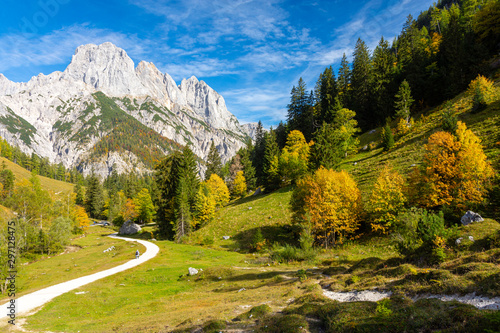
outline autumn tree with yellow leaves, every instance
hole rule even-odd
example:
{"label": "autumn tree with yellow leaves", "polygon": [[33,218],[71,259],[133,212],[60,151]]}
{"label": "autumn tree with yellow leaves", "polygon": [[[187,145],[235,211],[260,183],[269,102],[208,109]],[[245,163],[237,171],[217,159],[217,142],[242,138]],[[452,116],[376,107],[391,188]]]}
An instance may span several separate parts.
{"label": "autumn tree with yellow leaves", "polygon": [[391,230],[392,227],[396,221],[396,217],[399,211],[401,211],[407,200],[404,191],[405,180],[401,174],[394,170],[387,164],[380,173],[375,183],[368,202],[367,210],[370,215],[370,222],[372,231],[386,233]]}
{"label": "autumn tree with yellow leaves", "polygon": [[[209,222],[214,218],[216,210],[216,198],[213,193],[208,182],[201,182],[196,196],[195,203],[195,212],[194,217],[191,222],[192,229],[196,229],[197,227],[202,226]],[[213,173],[211,178],[214,176],[219,177]]]}
{"label": "autumn tree with yellow leaves", "polygon": [[455,136],[447,132],[437,132],[430,136],[425,147],[426,152],[424,156],[422,167],[414,171],[410,178],[409,194],[412,202],[424,207],[431,208],[446,206],[461,210],[467,209],[471,205],[478,204],[483,201],[488,188],[489,180],[494,176],[494,172],[483,151],[480,140],[464,123],[458,121]]}
{"label": "autumn tree with yellow leaves", "polygon": [[310,150],[310,144],[307,143],[303,134],[297,130],[293,130],[288,135],[286,143],[279,158],[278,166],[280,175],[285,185],[296,182],[299,178],[307,173],[308,169]]}
{"label": "autumn tree with yellow leaves", "polygon": [[247,190],[246,179],[245,179],[243,171],[238,171],[235,178],[233,182],[233,187],[232,185],[233,190],[232,194],[234,198],[238,198],[243,196],[245,195]]}
{"label": "autumn tree with yellow leaves", "polygon": [[72,217],[76,224],[76,227],[84,232],[87,230],[90,224],[90,220],[85,210],[82,206],[81,206],[76,205],[74,209],[72,213],[74,213]]}
{"label": "autumn tree with yellow leaves", "polygon": [[295,222],[300,224],[306,229],[310,228],[317,241],[327,247],[332,244],[341,243],[358,229],[362,212],[361,194],[354,179],[345,171],[338,172],[320,167],[315,173],[298,180],[297,185],[293,193],[291,201],[291,205]]}
{"label": "autumn tree with yellow leaves", "polygon": [[229,202],[230,196],[229,190],[223,179],[216,174],[212,174],[206,182],[206,184],[211,194],[214,198],[217,209],[218,208],[223,206]]}

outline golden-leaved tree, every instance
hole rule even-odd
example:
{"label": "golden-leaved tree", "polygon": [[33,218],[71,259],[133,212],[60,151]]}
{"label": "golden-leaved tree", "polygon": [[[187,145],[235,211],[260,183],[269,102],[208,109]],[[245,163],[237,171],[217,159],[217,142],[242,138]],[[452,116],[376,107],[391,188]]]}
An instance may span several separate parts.
{"label": "golden-leaved tree", "polygon": [[280,175],[286,185],[296,182],[299,178],[307,173],[310,153],[310,146],[306,141],[304,136],[299,130],[293,130],[288,135],[285,147],[283,148],[280,156],[279,157],[279,162],[278,166]]}
{"label": "golden-leaved tree", "polygon": [[[207,182],[201,182],[195,200],[195,213],[194,218],[191,222],[193,229],[203,225],[209,222],[214,218],[216,210],[216,199],[212,192],[207,180]],[[214,176],[219,177],[213,173],[210,179]]]}
{"label": "golden-leaved tree", "polygon": [[246,180],[244,176],[244,172],[242,171],[238,171],[234,180],[232,188],[233,188],[233,194],[232,192],[233,197],[237,198],[241,197],[245,195],[247,190]]}
{"label": "golden-leaved tree", "polygon": [[361,195],[356,183],[352,177],[345,171],[338,172],[320,167],[313,175],[307,176],[299,180],[292,196],[291,205],[295,221],[303,225],[304,229],[310,229],[318,242],[322,243],[326,248],[330,244],[334,244],[338,242],[342,243],[347,236],[354,233],[358,228],[362,212]]}
{"label": "golden-leaved tree", "polygon": [[442,206],[449,206],[455,209],[462,210],[472,205],[481,203],[487,191],[489,180],[493,177],[494,172],[483,151],[480,139],[460,121],[457,124],[456,137],[447,132],[438,132],[431,135],[425,147],[426,152],[424,156],[422,167],[414,171],[410,178],[409,194],[412,202],[424,207],[431,208]]}
{"label": "golden-leaved tree", "polygon": [[228,203],[230,198],[230,194],[227,186],[221,177],[216,174],[212,174],[206,182],[207,187],[208,186],[210,193],[215,199],[216,207],[221,207]]}
{"label": "golden-leaved tree", "polygon": [[76,205],[72,213],[73,213],[73,219],[75,222],[76,226],[84,232],[87,230],[90,224],[90,220],[84,208],[81,206]]}
{"label": "golden-leaved tree", "polygon": [[398,213],[404,206],[406,201],[406,197],[404,193],[404,187],[405,181],[402,175],[393,169],[387,164],[380,173],[375,183],[367,206],[367,210],[371,217],[371,227],[372,231],[385,233],[389,231],[396,221],[396,217]]}

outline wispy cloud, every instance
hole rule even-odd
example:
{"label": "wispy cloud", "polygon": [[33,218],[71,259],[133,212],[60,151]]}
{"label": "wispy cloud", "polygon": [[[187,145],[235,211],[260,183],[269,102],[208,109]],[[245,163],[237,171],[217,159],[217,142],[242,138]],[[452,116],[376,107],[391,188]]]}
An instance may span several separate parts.
{"label": "wispy cloud", "polygon": [[34,66],[60,64],[69,63],[71,56],[77,47],[83,44],[91,43],[98,44],[108,41],[122,48],[126,49],[129,54],[139,58],[149,52],[147,43],[139,42],[137,37],[123,34],[108,30],[91,28],[87,25],[75,25],[64,29],[58,30],[42,36],[22,34],[0,35],[0,73],[13,68],[33,65]]}
{"label": "wispy cloud", "polygon": [[242,123],[262,120],[264,126],[268,127],[286,118],[287,111],[286,108],[289,98],[289,94],[283,91],[283,87],[275,84],[271,84],[258,87],[252,87],[240,89],[235,89],[222,91],[221,94],[224,97],[229,108],[234,108],[238,109],[238,117]]}

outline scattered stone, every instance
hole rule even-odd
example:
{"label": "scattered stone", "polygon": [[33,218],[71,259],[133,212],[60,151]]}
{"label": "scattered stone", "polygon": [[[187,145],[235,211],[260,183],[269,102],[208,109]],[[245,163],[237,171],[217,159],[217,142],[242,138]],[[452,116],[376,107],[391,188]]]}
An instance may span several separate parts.
{"label": "scattered stone", "polygon": [[357,162],[354,162],[353,165],[356,166],[357,164]]}
{"label": "scattered stone", "polygon": [[240,292],[247,290],[244,288],[241,288],[241,289],[237,291]]}
{"label": "scattered stone", "polygon": [[254,191],[253,196],[259,195],[263,192],[262,191],[260,187],[258,188],[257,188],[255,192]]}
{"label": "scattered stone", "polygon": [[272,216],[267,217],[270,219],[272,219]]}
{"label": "scattered stone", "polygon": [[190,276],[192,276],[197,274],[200,272],[197,269],[190,267],[189,266],[188,271]]}
{"label": "scattered stone", "polygon": [[251,210],[252,208],[253,207],[248,207],[248,210]]}
{"label": "scattered stone", "polygon": [[461,237],[457,239],[456,239],[455,243],[458,245],[460,245],[463,238]]}
{"label": "scattered stone", "polygon": [[364,151],[368,150],[368,145],[366,145],[361,149]]}
{"label": "scattered stone", "polygon": [[369,134],[372,134],[376,132],[376,129],[374,129],[370,131]]}
{"label": "scattered stone", "polygon": [[88,292],[83,291],[81,292],[75,292],[76,295],[84,294]]}
{"label": "scattered stone", "polygon": [[223,236],[222,238],[225,240],[229,240],[230,238],[230,236]]}
{"label": "scattered stone", "polygon": [[141,229],[141,227],[130,220],[128,220],[120,227],[119,234],[122,235],[130,235],[138,233]]}
{"label": "scattered stone", "polygon": [[415,164],[411,164],[411,167],[415,167],[417,165]]}
{"label": "scattered stone", "polygon": [[469,240],[473,242],[474,242],[474,240],[473,236],[469,236]]}
{"label": "scattered stone", "polygon": [[483,222],[484,220],[479,214],[475,213],[472,211],[467,211],[461,219],[461,223],[465,226],[471,224],[469,223],[478,222]]}

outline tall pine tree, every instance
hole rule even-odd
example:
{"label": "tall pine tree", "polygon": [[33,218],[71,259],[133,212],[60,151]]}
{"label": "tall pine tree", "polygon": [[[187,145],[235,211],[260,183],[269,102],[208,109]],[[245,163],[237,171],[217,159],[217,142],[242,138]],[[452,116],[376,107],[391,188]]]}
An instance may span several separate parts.
{"label": "tall pine tree", "polygon": [[212,140],[208,156],[207,157],[207,169],[205,173],[205,180],[208,180],[212,174],[215,174],[222,178],[222,164],[220,155],[213,141],[214,140]]}
{"label": "tall pine tree", "polygon": [[341,105],[344,107],[350,108],[351,106],[350,95],[351,73],[350,65],[345,54],[343,54],[338,74],[338,78],[337,83],[339,100]]}
{"label": "tall pine tree", "polygon": [[357,115],[358,121],[361,127],[366,130],[373,125],[375,117],[374,117],[372,105],[372,98],[371,94],[372,90],[371,85],[373,81],[372,78],[372,70],[369,50],[364,41],[358,38],[353,55],[353,64],[351,85],[352,87],[352,106]]}

